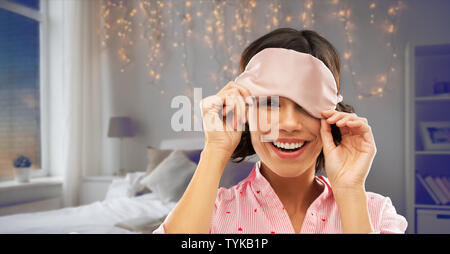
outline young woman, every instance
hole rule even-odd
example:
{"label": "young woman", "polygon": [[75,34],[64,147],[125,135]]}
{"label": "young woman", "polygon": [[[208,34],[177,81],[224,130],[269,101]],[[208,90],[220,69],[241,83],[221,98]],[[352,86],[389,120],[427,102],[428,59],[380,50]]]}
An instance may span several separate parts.
{"label": "young woman", "polygon": [[[312,115],[309,107],[304,107],[308,98],[295,100],[288,90],[296,91],[295,82],[282,89],[278,101],[264,100],[253,94],[251,90],[237,82],[230,82],[215,95],[203,99],[201,104],[205,139],[205,144],[197,169],[186,191],[174,209],[170,212],[165,221],[154,233],[404,233],[407,226],[406,219],[397,213],[389,198],[365,190],[365,181],[376,153],[376,145],[367,119],[357,116],[351,106],[338,101],[334,108]],[[289,53],[299,57],[310,56],[309,60],[324,63],[333,80],[335,96],[339,95],[340,62],[335,48],[324,38],[314,31],[306,30],[299,31],[289,28],[281,28],[266,34],[249,45],[241,56],[240,68],[243,73],[253,57],[261,55],[264,49],[290,49]],[[256,153],[259,158],[248,178],[228,189],[218,187],[224,168],[230,158],[241,160]],[[249,120],[249,107],[255,108],[258,112],[278,109],[277,138],[268,142],[261,138],[268,130],[262,131],[258,123]],[[211,126],[216,125],[222,109],[226,116],[233,111],[233,129],[212,130]],[[315,175],[325,167],[326,177]],[[309,83],[312,92],[316,84]],[[299,71],[299,79],[304,78]],[[246,129],[237,128],[244,125]]]}

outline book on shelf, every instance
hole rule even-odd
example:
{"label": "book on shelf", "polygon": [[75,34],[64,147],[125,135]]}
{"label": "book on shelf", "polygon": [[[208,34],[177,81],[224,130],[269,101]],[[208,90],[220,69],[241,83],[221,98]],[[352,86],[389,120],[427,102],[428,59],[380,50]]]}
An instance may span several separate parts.
{"label": "book on shelf", "polygon": [[449,202],[449,201],[446,196],[440,189],[439,187],[431,176],[427,176],[426,178],[425,176],[425,182],[429,184],[430,187],[436,195],[442,204],[445,204]]}
{"label": "book on shelf", "polygon": [[450,189],[450,181],[448,177],[443,177],[445,178],[440,178],[443,180],[444,184],[449,191]]}
{"label": "book on shelf", "polygon": [[417,172],[416,177],[417,177],[419,181],[426,190],[429,195],[433,200],[435,203],[436,204],[441,204],[441,203],[438,197],[434,193],[431,188],[425,181],[422,176],[418,173]]}
{"label": "book on shelf", "polygon": [[450,200],[450,189],[446,187],[446,185],[444,183],[444,177],[434,177],[434,179],[436,183],[440,189],[444,194],[446,196],[447,200]]}

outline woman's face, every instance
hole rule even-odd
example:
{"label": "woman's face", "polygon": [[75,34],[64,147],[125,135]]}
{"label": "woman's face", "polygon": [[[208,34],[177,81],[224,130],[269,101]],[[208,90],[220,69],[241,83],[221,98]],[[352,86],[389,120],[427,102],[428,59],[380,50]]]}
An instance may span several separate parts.
{"label": "woman's face", "polygon": [[[283,177],[295,177],[300,175],[312,168],[314,170],[317,158],[322,149],[322,143],[320,133],[320,120],[312,116],[296,103],[285,97],[280,96],[278,100],[270,100],[271,96],[266,100],[257,97],[256,110],[259,117],[263,113],[267,113],[267,117],[262,117],[266,122],[257,118],[253,118],[257,120],[249,121],[252,144],[256,153],[259,157],[262,163],[266,165],[276,174]],[[271,132],[278,127],[278,138],[272,142],[272,140],[262,141],[261,137]],[[270,126],[271,121],[270,112],[278,109],[278,121],[274,120]]]}

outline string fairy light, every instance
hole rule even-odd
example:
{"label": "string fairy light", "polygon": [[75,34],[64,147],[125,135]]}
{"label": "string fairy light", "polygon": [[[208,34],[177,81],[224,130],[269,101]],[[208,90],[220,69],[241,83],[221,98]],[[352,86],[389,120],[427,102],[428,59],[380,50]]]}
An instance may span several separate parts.
{"label": "string fairy light", "polygon": [[303,28],[307,28],[310,29],[314,26],[315,20],[314,15],[315,17],[314,10],[314,5],[312,0],[305,0],[303,6],[304,8],[302,12],[300,12],[299,18],[301,23],[302,23]]}
{"label": "string fairy light", "polygon": [[[396,71],[393,65],[394,59],[398,57],[393,43],[396,30],[396,22],[398,19],[398,12],[405,7],[402,1],[397,1],[395,5],[389,6],[388,10],[386,11],[388,18],[384,20],[384,32],[389,35],[390,40],[385,44],[392,49],[392,56],[389,61],[389,64],[386,71],[376,75],[375,82],[376,86],[372,87],[364,86],[357,74],[352,65],[352,54],[351,49],[354,42],[354,36],[352,36],[351,31],[355,29],[355,25],[351,21],[351,11],[349,3],[345,4],[339,4],[343,1],[333,0],[333,4],[337,6],[336,16],[341,20],[344,25],[347,49],[343,53],[343,57],[345,61],[344,68],[348,70],[351,74],[353,84],[356,84],[356,89],[358,93],[358,99],[373,97],[377,96],[382,97],[389,83],[389,78],[391,73]],[[374,25],[374,13],[377,7],[377,4],[375,0],[371,0],[369,4],[369,12],[370,24]],[[362,90],[369,88],[369,92]]]}
{"label": "string fairy light", "polygon": [[[104,29],[101,35],[101,46],[105,48],[112,35],[109,34],[116,35],[120,45],[118,47],[117,54],[119,61],[120,67],[120,71],[124,72],[126,68],[130,65],[132,61],[129,55],[129,50],[133,45],[133,40],[131,35],[130,35],[133,30],[133,23],[130,17],[134,16],[136,12],[135,10],[131,8],[128,1],[118,1],[108,0],[103,2],[101,6],[101,15],[103,22],[102,24]],[[112,17],[118,17],[114,20],[112,20]]]}
{"label": "string fairy light", "polygon": [[377,6],[376,1],[377,0],[371,0],[371,2],[369,4],[369,12],[370,20],[370,24],[374,24],[375,22],[375,11]]}
{"label": "string fairy light", "polygon": [[216,80],[216,90],[219,90],[224,84],[233,79],[239,74],[240,53],[246,45],[250,43],[249,35],[252,33],[251,26],[251,18],[253,11],[257,6],[256,1],[252,0],[242,1],[231,2],[226,6],[234,7],[234,13],[231,25],[232,35],[221,38],[221,36],[225,35],[225,6],[223,1],[221,7],[216,9],[213,13],[214,13],[213,19],[215,24],[220,24],[220,27],[216,27],[218,43],[214,45],[221,47],[214,50],[214,52],[224,52],[225,56],[220,59],[218,54],[214,54],[212,57],[218,64],[219,68],[215,73],[211,73],[211,77]]}
{"label": "string fairy light", "polygon": [[[172,2],[159,1],[141,0],[138,5],[144,18],[142,23],[139,24],[144,30],[140,37],[142,39],[147,43],[148,48],[146,65],[149,79],[149,83],[153,84],[159,88],[161,94],[165,93],[164,89],[161,85],[163,72],[165,65],[163,51],[165,50],[163,40],[164,36],[169,24],[173,22],[171,18],[168,25],[164,17],[171,17]],[[167,15],[163,15],[166,11],[167,8]]]}
{"label": "string fairy light", "polygon": [[[161,94],[170,96],[164,84],[163,74],[167,57],[166,53],[171,51],[181,53],[182,61],[180,74],[186,86],[185,93],[192,98],[193,75],[188,62],[188,48],[192,45],[200,45],[194,40],[198,40],[207,48],[211,49],[212,53],[208,58],[217,64],[217,69],[208,74],[217,91],[239,74],[239,61],[242,50],[250,43],[254,33],[253,28],[263,28],[267,31],[275,29],[284,25],[300,27],[310,29],[315,25],[315,2],[311,0],[303,0],[300,5],[302,9],[294,16],[286,15],[287,10],[283,10],[284,4],[282,0],[269,1],[264,3],[256,0],[188,0],[184,1],[164,0],[138,0],[134,1],[112,0],[102,0],[101,11],[100,15],[102,22],[101,46],[105,48],[111,45],[114,39],[121,72],[125,72],[133,61],[131,52],[135,44],[133,35],[146,42],[146,64],[149,82],[157,87]],[[334,15],[343,23],[346,42],[346,48],[342,53],[344,71],[348,70],[351,75],[352,81],[357,90],[359,99],[377,96],[383,96],[389,83],[390,74],[396,71],[392,64],[397,57],[393,39],[397,32],[397,22],[400,12],[404,7],[403,2],[399,0],[390,5],[385,11],[377,0],[368,0],[369,24],[375,27],[378,23],[382,22],[382,31],[391,39],[386,42],[386,46],[393,51],[386,71],[376,74],[374,78],[375,87],[363,84],[351,63],[355,55],[352,51],[355,40],[354,32],[357,26],[352,21],[352,9],[348,0],[331,0],[327,2],[336,6]],[[265,8],[265,23],[256,23],[252,15],[258,7]],[[175,25],[180,25],[181,32],[175,29]],[[232,11],[230,16],[226,13],[229,7]],[[380,12],[385,14],[386,18],[382,20]]]}
{"label": "string fairy light", "polygon": [[281,7],[282,9],[281,2],[278,0],[274,1],[270,1],[267,11],[265,15],[266,19],[266,23],[265,28],[267,31],[272,30],[275,28],[279,27],[281,16]]}
{"label": "string fairy light", "polygon": [[192,10],[192,2],[190,1],[186,1],[182,8],[183,12],[181,15],[182,20],[181,23],[183,32],[181,33],[183,37],[182,36],[182,41],[180,45],[183,51],[182,53],[183,61],[182,65],[183,71],[183,77],[185,85],[187,86],[185,94],[190,98],[193,99],[193,88],[191,84],[190,76],[190,72],[188,66],[187,58],[188,50],[187,45],[188,41],[187,39],[192,36],[193,24],[193,17],[192,19],[193,14],[191,14]]}

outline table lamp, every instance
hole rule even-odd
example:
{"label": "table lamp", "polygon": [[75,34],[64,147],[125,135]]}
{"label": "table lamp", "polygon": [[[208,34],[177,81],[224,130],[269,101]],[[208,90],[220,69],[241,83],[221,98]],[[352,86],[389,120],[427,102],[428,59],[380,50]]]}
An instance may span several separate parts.
{"label": "table lamp", "polygon": [[123,138],[132,137],[134,137],[136,133],[136,129],[134,124],[130,117],[111,117],[109,122],[108,137],[119,138],[120,138],[120,162],[119,175],[123,175],[126,172],[122,165],[122,161],[123,157],[122,152],[122,146]]}

